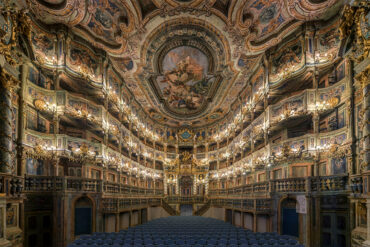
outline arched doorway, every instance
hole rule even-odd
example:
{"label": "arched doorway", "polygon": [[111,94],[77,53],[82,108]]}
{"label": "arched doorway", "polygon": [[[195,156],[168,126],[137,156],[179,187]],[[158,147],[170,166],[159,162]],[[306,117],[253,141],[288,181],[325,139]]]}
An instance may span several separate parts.
{"label": "arched doorway", "polygon": [[281,222],[281,234],[293,236],[298,238],[299,236],[299,216],[297,212],[296,211],[296,200],[295,200],[291,198],[285,198],[281,203],[281,208],[280,212],[281,218],[280,216]]}
{"label": "arched doorway", "polygon": [[192,194],[193,180],[191,176],[181,176],[180,181],[181,196],[191,196]]}
{"label": "arched doorway", "polygon": [[92,233],[93,223],[92,219],[93,217],[93,205],[91,200],[87,197],[81,197],[75,202],[74,217],[74,234],[75,236],[87,234],[91,234]]}

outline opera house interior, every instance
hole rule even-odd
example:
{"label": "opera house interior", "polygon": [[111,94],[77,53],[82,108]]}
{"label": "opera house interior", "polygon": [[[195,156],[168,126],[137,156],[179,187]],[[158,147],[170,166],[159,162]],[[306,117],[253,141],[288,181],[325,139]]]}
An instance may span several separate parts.
{"label": "opera house interior", "polygon": [[0,5],[0,247],[164,246],[193,246],[370,247],[370,0],[1,0]]}

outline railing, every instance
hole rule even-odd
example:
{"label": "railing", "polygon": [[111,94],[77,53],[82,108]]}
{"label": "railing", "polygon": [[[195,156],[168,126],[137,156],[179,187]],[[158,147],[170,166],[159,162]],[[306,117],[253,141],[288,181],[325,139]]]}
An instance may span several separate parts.
{"label": "railing", "polygon": [[136,208],[151,206],[160,206],[161,204],[161,198],[139,198],[141,199],[135,198],[102,198],[101,202],[101,206],[102,210],[106,213],[110,212],[111,213],[118,212],[129,209],[131,210]]}
{"label": "railing", "polygon": [[203,196],[166,196],[165,199],[167,203],[174,204],[182,203],[185,204],[204,203],[206,202],[206,198]]}
{"label": "railing", "polygon": [[260,213],[272,213],[272,204],[271,199],[227,199],[217,198],[215,199],[210,199],[210,206],[224,207],[229,208],[237,209],[245,211],[255,212]]}
{"label": "railing", "polygon": [[364,186],[363,182],[363,178],[362,175],[356,175],[351,177],[350,184],[351,192],[354,194],[362,194],[364,190],[363,186]]}
{"label": "railing", "polygon": [[164,200],[162,198],[161,203],[162,206],[164,210],[165,209],[167,213],[168,213],[172,216],[179,215],[180,213],[172,207]]}
{"label": "railing", "polygon": [[14,176],[10,174],[0,174],[0,193],[2,193],[6,195],[8,197],[21,197],[21,196],[23,189],[23,178],[18,176]]}
{"label": "railing", "polygon": [[348,176],[323,176],[325,177],[321,177],[313,178],[311,181],[311,191],[322,192],[344,191],[349,190],[348,185]]}
{"label": "railing", "polygon": [[205,204],[200,208],[198,210],[194,212],[194,215],[199,216],[203,215],[210,207],[211,206],[211,202],[209,199],[206,204]]}
{"label": "railing", "polygon": [[289,178],[285,179],[271,180],[267,182],[263,182],[236,187],[228,189],[223,189],[209,190],[209,197],[224,197],[228,198],[233,197],[253,197],[257,196],[260,197],[264,195],[268,196],[272,193],[293,193],[328,192],[349,191],[348,180],[348,175],[334,175],[332,176],[309,177],[303,178]]}
{"label": "railing", "polygon": [[102,193],[116,195],[134,195],[155,196],[159,196],[163,195],[163,189],[147,189],[134,187],[118,183],[116,183],[95,179],[83,178],[69,177],[47,176],[40,176],[26,175],[24,179],[25,181],[25,192],[53,192],[57,191],[76,192]]}
{"label": "railing", "polygon": [[286,179],[280,180],[275,180],[271,181],[271,185],[272,191],[277,192],[304,192],[306,188],[306,178],[290,178]]}

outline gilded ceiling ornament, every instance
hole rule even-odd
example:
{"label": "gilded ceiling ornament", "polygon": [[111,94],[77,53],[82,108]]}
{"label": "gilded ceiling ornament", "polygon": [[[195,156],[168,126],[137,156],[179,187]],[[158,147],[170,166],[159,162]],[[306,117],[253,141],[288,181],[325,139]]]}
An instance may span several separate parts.
{"label": "gilded ceiling ornament", "polygon": [[212,12],[211,11],[211,7],[208,0],[205,1],[205,2],[200,5],[196,7],[188,5],[178,5],[174,7],[172,7],[167,3],[163,3],[160,7],[160,14],[158,14],[162,17],[179,15],[183,13],[188,13],[194,15],[198,17],[202,15],[204,15],[208,17],[211,16]]}
{"label": "gilded ceiling ornament", "polygon": [[192,139],[194,135],[194,134],[191,130],[187,129],[184,129],[180,130],[178,134],[181,140],[185,142],[191,140],[192,140]]}

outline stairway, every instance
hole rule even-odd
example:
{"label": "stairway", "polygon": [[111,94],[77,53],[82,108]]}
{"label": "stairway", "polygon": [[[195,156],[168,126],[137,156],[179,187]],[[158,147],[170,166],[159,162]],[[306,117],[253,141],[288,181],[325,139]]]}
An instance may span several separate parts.
{"label": "stairway", "polygon": [[211,205],[211,201],[209,199],[203,206],[196,211],[194,213],[195,216],[201,216],[209,209]]}
{"label": "stairway", "polygon": [[163,199],[161,200],[161,204],[164,210],[172,216],[176,216],[180,215],[180,213],[172,207]]}

